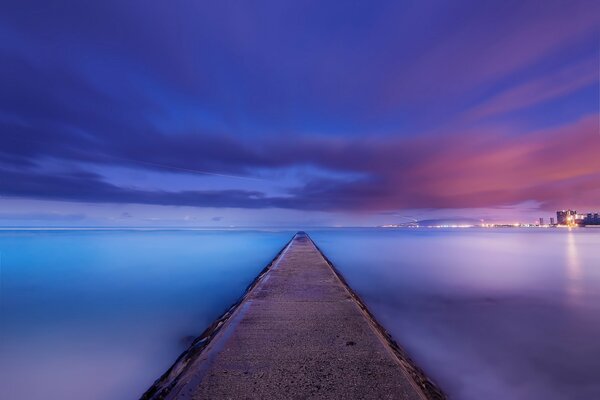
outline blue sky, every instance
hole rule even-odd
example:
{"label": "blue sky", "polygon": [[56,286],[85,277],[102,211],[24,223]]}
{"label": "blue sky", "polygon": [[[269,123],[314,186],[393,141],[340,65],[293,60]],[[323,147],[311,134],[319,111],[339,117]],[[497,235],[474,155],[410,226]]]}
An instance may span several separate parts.
{"label": "blue sky", "polygon": [[0,19],[0,140],[0,225],[124,226],[129,225],[236,226],[362,225],[400,222],[405,214],[425,219],[453,217],[498,220],[530,219],[551,215],[556,208],[600,209],[599,47],[600,7],[593,1],[499,1],[313,2],[241,1],[207,2],[175,0],[170,2],[138,1],[118,2],[24,1],[1,5]]}

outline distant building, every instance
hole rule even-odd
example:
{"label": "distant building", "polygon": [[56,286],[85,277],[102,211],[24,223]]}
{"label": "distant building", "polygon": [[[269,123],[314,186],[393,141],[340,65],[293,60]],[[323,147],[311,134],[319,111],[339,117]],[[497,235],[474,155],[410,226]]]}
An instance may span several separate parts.
{"label": "distant building", "polygon": [[541,217],[539,219],[539,225],[542,226],[544,225],[544,219],[545,218]]}
{"label": "distant building", "polygon": [[562,225],[574,225],[575,223],[575,216],[577,212],[573,210],[562,210],[556,212],[557,218],[557,224]]}
{"label": "distant building", "polygon": [[[600,225],[600,213],[596,212],[595,213],[579,214],[573,210],[562,210],[557,212],[557,225],[577,226]],[[553,220],[551,217],[551,224],[553,224]],[[540,225],[542,220],[540,217]]]}
{"label": "distant building", "polygon": [[554,219],[552,216],[550,219],[550,225],[554,225],[555,224]]}
{"label": "distant building", "polygon": [[576,220],[579,225],[584,225],[582,226],[589,225],[600,225],[600,214],[598,213],[588,213],[585,215],[581,214],[582,218]]}

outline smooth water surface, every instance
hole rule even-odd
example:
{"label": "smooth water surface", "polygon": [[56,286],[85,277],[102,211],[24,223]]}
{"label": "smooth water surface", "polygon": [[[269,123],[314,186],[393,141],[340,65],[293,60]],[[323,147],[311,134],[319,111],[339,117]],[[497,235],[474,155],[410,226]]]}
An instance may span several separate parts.
{"label": "smooth water surface", "polygon": [[137,399],[174,361],[190,342],[243,293],[246,287],[292,236],[292,232],[220,231],[0,231],[0,398],[15,400],[59,399],[64,400]]}
{"label": "smooth water surface", "polygon": [[450,229],[408,229],[314,231],[311,236],[362,297],[376,316],[417,362],[453,399],[472,400],[541,400],[600,399],[600,229]]}
{"label": "smooth water surface", "polygon": [[[308,232],[336,265],[385,326],[429,375],[454,399],[526,400],[600,399],[600,230],[586,229],[394,229],[330,230]],[[295,232],[239,231],[121,231],[0,231],[0,394],[10,400],[63,399],[135,399],[168,368],[189,342],[241,295],[246,287]]]}

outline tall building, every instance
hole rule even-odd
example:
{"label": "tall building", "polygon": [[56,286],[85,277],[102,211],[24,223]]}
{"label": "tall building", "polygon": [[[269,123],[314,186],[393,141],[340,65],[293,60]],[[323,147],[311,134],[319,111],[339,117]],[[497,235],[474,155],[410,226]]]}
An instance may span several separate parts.
{"label": "tall building", "polygon": [[539,225],[542,226],[544,225],[544,219],[545,218],[541,217],[539,219]]}
{"label": "tall building", "polygon": [[561,210],[556,212],[557,218],[557,223],[560,225],[574,225],[575,221],[574,222],[577,212],[573,210]]}
{"label": "tall building", "polygon": [[571,210],[562,210],[557,212],[557,222],[559,225],[576,226],[581,226],[600,225],[600,213],[596,212],[595,213],[589,212],[585,214],[579,214],[575,211]]}
{"label": "tall building", "polygon": [[552,216],[550,219],[550,225],[554,225],[555,223],[554,224],[554,219]]}
{"label": "tall building", "polygon": [[581,225],[600,225],[600,214],[598,213],[587,213],[581,221]]}

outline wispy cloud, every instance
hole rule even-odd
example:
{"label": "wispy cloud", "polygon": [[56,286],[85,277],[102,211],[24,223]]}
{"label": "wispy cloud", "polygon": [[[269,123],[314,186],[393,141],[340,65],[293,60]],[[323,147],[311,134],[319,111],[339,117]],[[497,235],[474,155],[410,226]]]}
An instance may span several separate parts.
{"label": "wispy cloud", "polygon": [[489,99],[479,104],[467,113],[467,119],[478,119],[501,114],[534,106],[563,97],[583,88],[597,86],[600,78],[598,60],[594,59],[589,59],[574,65],[570,65],[555,72],[541,76],[517,85],[495,95]]}
{"label": "wispy cloud", "polygon": [[207,207],[272,208],[340,210],[392,210],[402,208],[453,208],[498,206],[533,200],[552,206],[569,201],[575,205],[598,197],[600,173],[598,115],[592,115],[566,126],[519,134],[473,131],[441,137],[437,136],[380,140],[348,139],[335,145],[327,138],[306,139],[298,143],[276,140],[265,142],[257,149],[247,148],[249,152],[281,155],[283,160],[267,160],[263,166],[272,166],[273,161],[289,164],[311,164],[326,169],[362,173],[362,177],[350,180],[329,178],[310,179],[305,184],[289,189],[286,196],[273,196],[259,190],[190,190],[180,191],[146,190],[118,186],[105,181],[100,175],[85,172],[56,174],[48,174],[36,169],[0,170],[0,193],[12,196],[92,202],[134,203]]}

